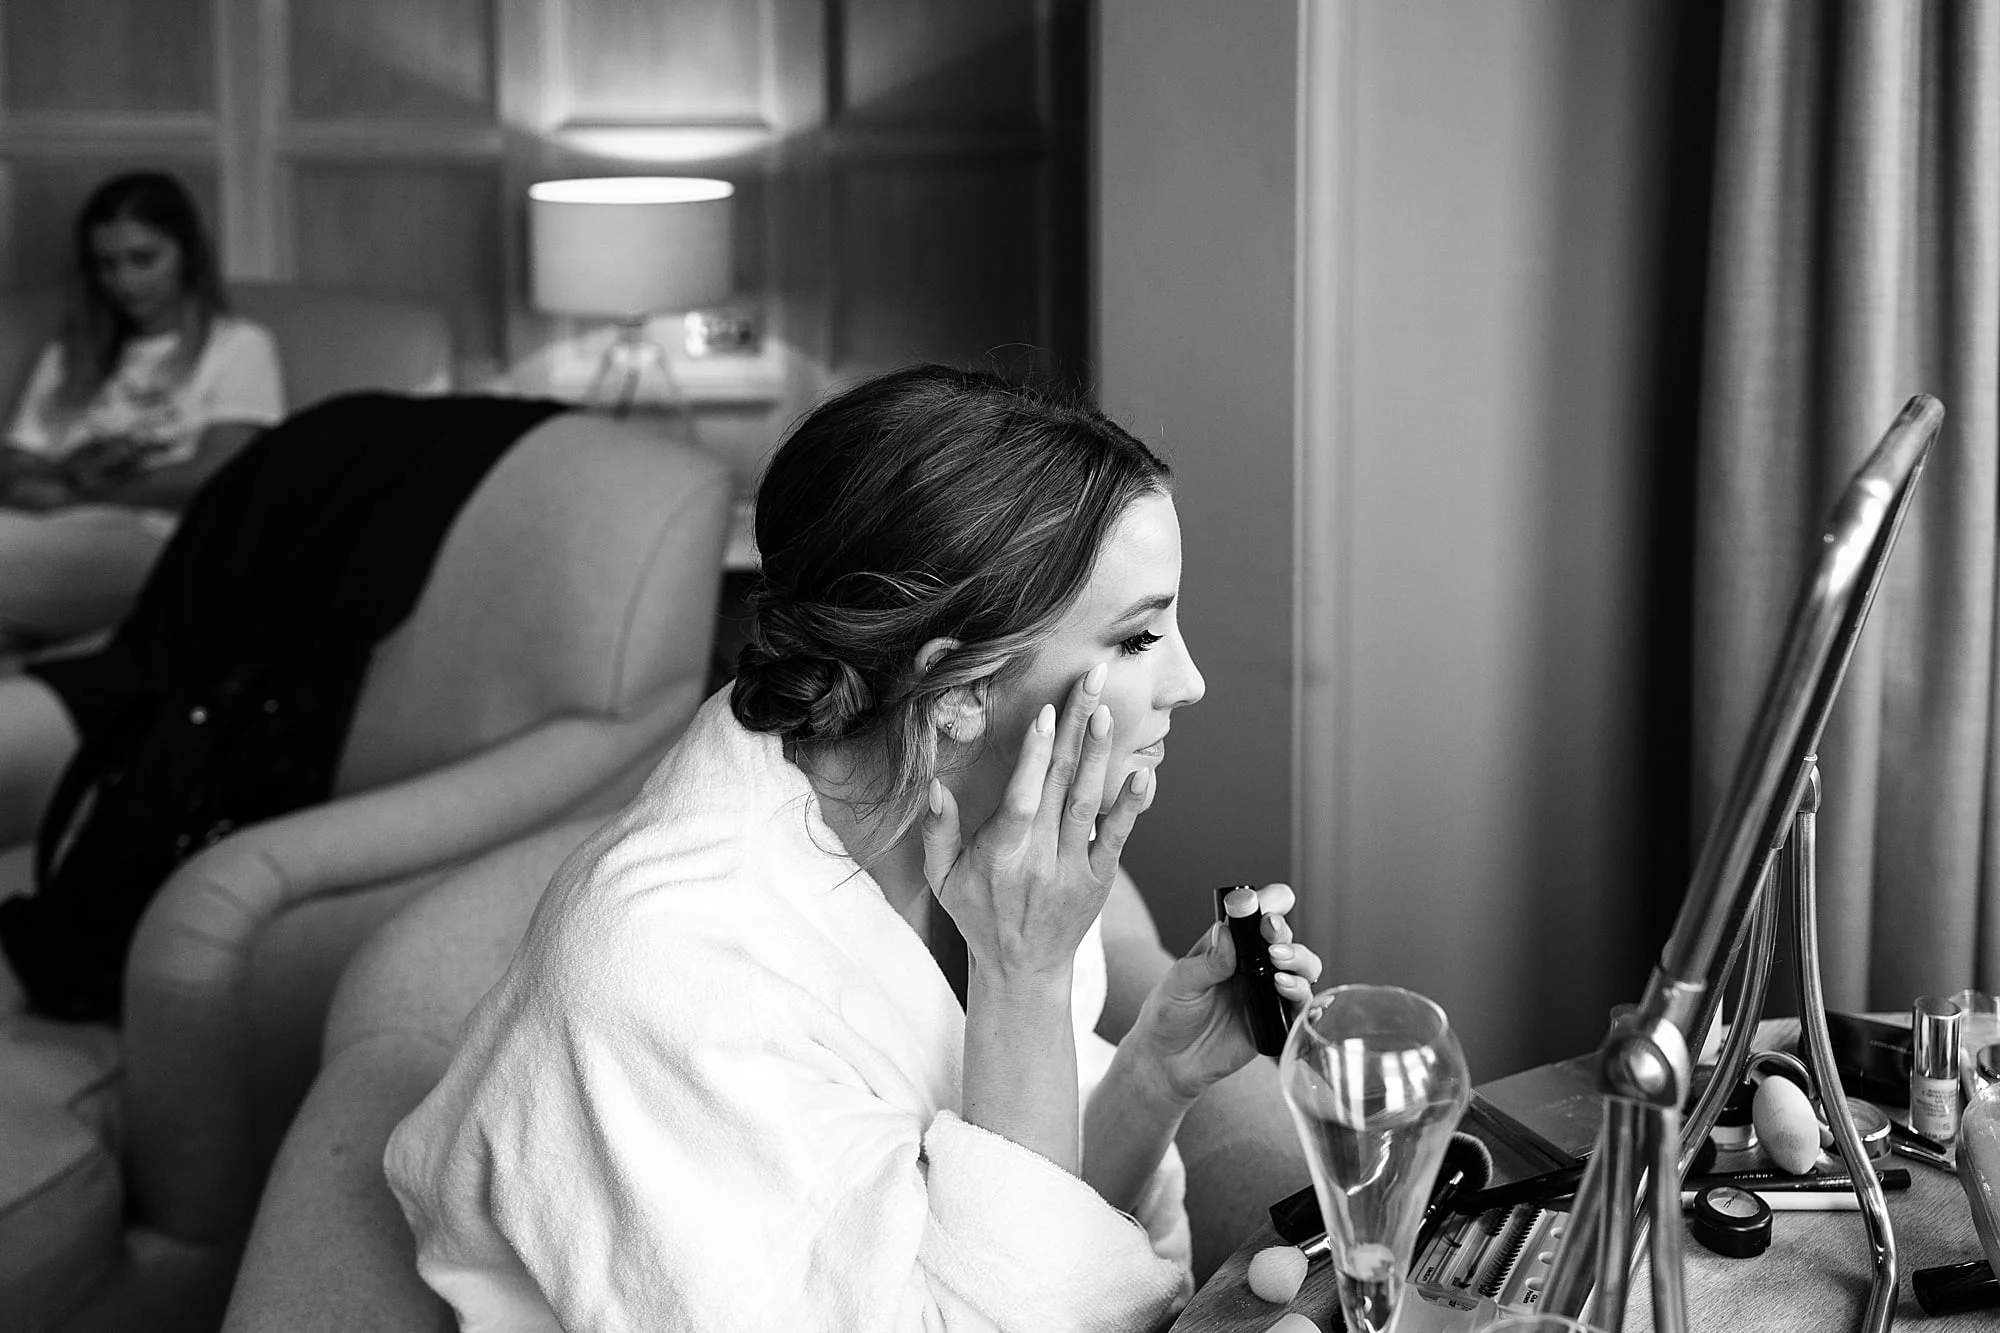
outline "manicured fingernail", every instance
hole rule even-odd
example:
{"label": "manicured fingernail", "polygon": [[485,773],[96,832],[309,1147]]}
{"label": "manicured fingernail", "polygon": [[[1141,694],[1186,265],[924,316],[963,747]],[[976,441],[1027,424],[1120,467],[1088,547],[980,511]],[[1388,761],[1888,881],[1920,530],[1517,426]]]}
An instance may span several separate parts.
{"label": "manicured fingernail", "polygon": [[943,810],[943,789],[940,781],[933,779],[928,789],[928,805],[932,815],[940,815]]}
{"label": "manicured fingernail", "polygon": [[1085,689],[1091,693],[1097,693],[1102,689],[1108,670],[1108,663],[1101,662],[1090,670],[1085,679]]}
{"label": "manicured fingernail", "polygon": [[1154,781],[1153,770],[1142,768],[1134,771],[1129,780],[1129,790],[1135,798],[1143,800],[1150,796]]}
{"label": "manicured fingernail", "polygon": [[1270,945],[1269,950],[1269,956],[1276,962],[1286,962],[1291,961],[1295,953],[1294,945],[1281,943]]}
{"label": "manicured fingernail", "polygon": [[1045,736],[1051,735],[1054,728],[1055,711],[1053,705],[1045,704],[1039,712],[1035,722],[1035,729],[1038,734]]}
{"label": "manicured fingernail", "polygon": [[1110,709],[1106,706],[1101,705],[1093,711],[1089,721],[1090,734],[1095,738],[1102,739],[1109,734],[1112,723]]}

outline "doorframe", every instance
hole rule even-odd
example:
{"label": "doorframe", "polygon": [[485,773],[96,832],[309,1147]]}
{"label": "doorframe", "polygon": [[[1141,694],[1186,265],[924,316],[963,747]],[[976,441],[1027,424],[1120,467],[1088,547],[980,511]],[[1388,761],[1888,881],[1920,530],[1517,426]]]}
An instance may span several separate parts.
{"label": "doorframe", "polygon": [[1300,935],[1325,961],[1328,977],[1355,975],[1360,960],[1350,957],[1343,926],[1355,888],[1351,871],[1349,736],[1352,535],[1352,375],[1354,5],[1351,0],[1299,0],[1295,153],[1293,440],[1293,713],[1291,851]]}

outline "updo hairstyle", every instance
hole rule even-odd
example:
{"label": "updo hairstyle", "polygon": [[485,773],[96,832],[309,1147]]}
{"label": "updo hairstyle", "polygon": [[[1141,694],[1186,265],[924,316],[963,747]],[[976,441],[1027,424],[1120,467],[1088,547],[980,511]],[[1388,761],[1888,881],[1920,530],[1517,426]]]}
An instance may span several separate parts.
{"label": "updo hairstyle", "polygon": [[[749,641],[739,655],[730,706],[745,728],[779,736],[802,763],[831,746],[876,737],[888,761],[886,786],[872,796],[888,846],[914,825],[939,765],[935,704],[948,690],[1001,680],[1022,668],[1088,580],[1105,535],[1136,499],[1169,492],[1171,472],[1159,458],[1087,402],[1065,390],[1017,384],[989,373],[920,364],[865,380],[820,404],[799,422],[771,460],[756,494],[756,533],[763,575],[750,596]],[[920,675],[916,657],[925,643],[941,638],[958,642]]]}

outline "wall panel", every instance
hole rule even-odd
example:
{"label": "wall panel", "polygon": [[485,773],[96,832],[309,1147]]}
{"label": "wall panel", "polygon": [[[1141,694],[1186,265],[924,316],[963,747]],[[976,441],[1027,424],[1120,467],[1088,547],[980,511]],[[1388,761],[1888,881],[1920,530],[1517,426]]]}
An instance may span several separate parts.
{"label": "wall panel", "polygon": [[504,289],[497,220],[503,205],[497,165],[447,162],[313,162],[295,167],[291,184],[295,230],[292,246],[294,275],[301,280],[383,295],[435,301],[451,310],[461,357],[484,360],[501,356]]}
{"label": "wall panel", "polygon": [[290,0],[287,40],[291,115],[303,119],[436,119],[489,121],[494,108],[493,0]]}
{"label": "wall panel", "polygon": [[90,192],[104,179],[121,172],[141,168],[170,170],[187,185],[211,230],[218,230],[218,179],[212,161],[199,158],[176,160],[154,156],[54,157],[40,156],[16,157],[4,163],[4,187],[0,187],[0,209],[4,209],[7,242],[0,250],[5,269],[0,271],[0,288],[19,289],[61,284],[69,273],[70,231],[74,216]]}
{"label": "wall panel", "polygon": [[735,311],[754,317],[762,342],[752,354],[683,362],[681,378],[700,409],[741,453],[746,422],[786,421],[835,380],[916,356],[1013,365],[1081,362],[1086,311],[1083,0],[0,0],[0,163],[16,169],[0,208],[0,280],[24,281],[57,268],[68,211],[99,174],[130,162],[169,162],[187,171],[221,236],[225,271],[234,277],[314,281],[442,302],[455,312],[464,380],[560,393],[583,388],[600,326],[545,317],[527,305],[525,189],[537,179],[594,174],[715,174],[738,184]]}
{"label": "wall panel", "polygon": [[213,0],[8,0],[0,6],[0,49],[5,49],[0,85],[8,112],[204,112],[212,109],[215,98]]}
{"label": "wall panel", "polygon": [[1037,236],[1043,212],[1043,166],[1033,159],[984,163],[922,160],[845,164],[835,176],[833,293],[835,307],[832,370],[838,376],[878,369],[920,356],[1024,368],[1048,342],[1041,295],[1044,278],[1036,249],[1019,241]]}
{"label": "wall panel", "polygon": [[664,122],[758,120],[763,116],[768,6],[760,0],[557,0],[560,95],[572,118]]}
{"label": "wall panel", "polygon": [[915,5],[905,0],[846,0],[838,5],[840,40],[836,57],[842,64],[836,120],[927,125],[1039,125],[1042,115],[1039,72],[1046,38],[1034,0],[939,0]]}

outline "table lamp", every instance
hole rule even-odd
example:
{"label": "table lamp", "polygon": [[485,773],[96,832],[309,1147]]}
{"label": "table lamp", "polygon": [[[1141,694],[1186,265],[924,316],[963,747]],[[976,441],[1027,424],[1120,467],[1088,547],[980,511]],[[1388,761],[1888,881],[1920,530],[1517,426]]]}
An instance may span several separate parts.
{"label": "table lamp", "polygon": [[726,299],[733,289],[732,183],[695,177],[609,177],[546,181],[530,186],[530,262],[533,305],[550,314],[615,319],[618,331],[599,363],[586,398],[596,404],[616,379],[615,414],[628,412],[648,367],[658,370],[673,405],[688,409],[664,347],[647,335],[648,320],[655,315],[687,310]]}

